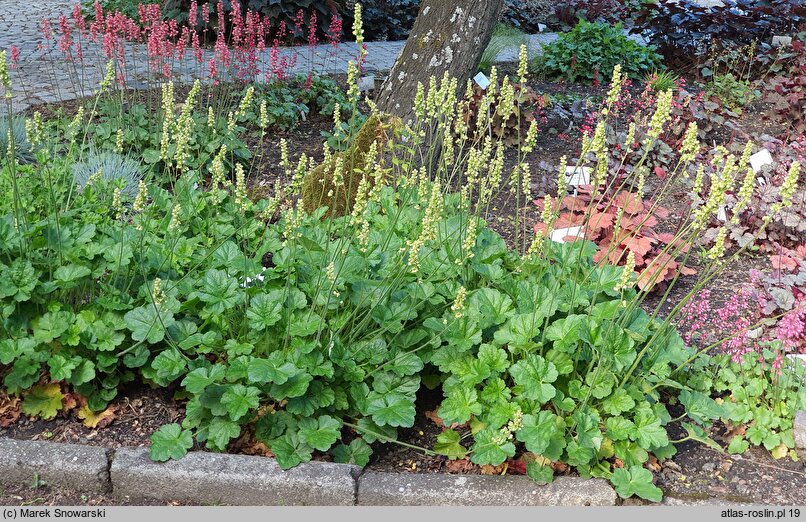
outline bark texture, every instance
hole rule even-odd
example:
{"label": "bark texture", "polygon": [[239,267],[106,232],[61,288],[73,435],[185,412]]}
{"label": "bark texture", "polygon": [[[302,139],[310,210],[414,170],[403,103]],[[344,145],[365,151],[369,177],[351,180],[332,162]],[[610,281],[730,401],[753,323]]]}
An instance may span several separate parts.
{"label": "bark texture", "polygon": [[413,103],[418,81],[427,86],[431,76],[442,77],[446,70],[451,77],[457,77],[460,86],[475,73],[501,11],[503,0],[468,0],[453,2],[442,0],[423,0],[416,21],[404,48],[381,88],[377,102],[380,110],[397,116],[409,123],[413,115]]}

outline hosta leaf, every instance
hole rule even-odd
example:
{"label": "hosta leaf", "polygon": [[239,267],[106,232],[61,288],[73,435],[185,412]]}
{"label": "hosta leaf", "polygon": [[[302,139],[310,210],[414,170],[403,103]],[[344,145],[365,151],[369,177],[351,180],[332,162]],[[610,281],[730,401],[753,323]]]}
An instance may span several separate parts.
{"label": "hosta leaf", "polygon": [[611,481],[615,488],[617,493],[623,498],[628,498],[634,495],[655,502],[660,502],[662,498],[662,490],[654,485],[652,481],[653,479],[651,472],[639,466],[631,466],[629,469],[625,468],[619,468],[614,471],[612,475]]}
{"label": "hosta leaf", "polygon": [[162,462],[172,459],[179,459],[185,456],[187,452],[193,445],[192,433],[188,430],[183,430],[177,423],[171,423],[163,426],[157,431],[151,435],[150,458],[155,461]]}
{"label": "hosta leaf", "polygon": [[372,453],[372,449],[367,442],[360,438],[356,438],[349,445],[341,444],[335,447],[331,452],[336,463],[353,464],[362,467],[366,466],[370,459]]}
{"label": "hosta leaf", "polygon": [[48,420],[54,418],[62,406],[63,395],[59,384],[52,383],[34,386],[24,394],[24,398],[21,409],[26,415],[39,416],[43,419]]}

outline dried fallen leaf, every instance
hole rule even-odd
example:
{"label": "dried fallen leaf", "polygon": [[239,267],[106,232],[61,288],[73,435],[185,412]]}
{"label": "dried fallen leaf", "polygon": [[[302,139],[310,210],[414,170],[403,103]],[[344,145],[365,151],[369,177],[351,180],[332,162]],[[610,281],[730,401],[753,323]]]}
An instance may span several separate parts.
{"label": "dried fallen leaf", "polygon": [[430,410],[425,412],[425,414],[426,418],[433,422],[435,424],[439,427],[443,427],[444,425],[443,421],[442,420],[438,415],[436,410]]}
{"label": "dried fallen leaf", "polygon": [[460,459],[456,460],[448,461],[445,464],[445,468],[448,473],[462,473],[468,471],[472,469],[474,465],[467,459]]}
{"label": "dried fallen leaf", "polygon": [[[79,405],[80,401],[78,397],[75,394],[67,392],[64,396],[62,400],[62,410],[65,412],[69,411],[75,408]],[[82,405],[86,403],[81,403]]]}
{"label": "dried fallen leaf", "polygon": [[650,454],[648,461],[646,464],[646,468],[653,472],[657,473],[661,471],[662,467],[655,456]]}
{"label": "dried fallen leaf", "polygon": [[89,428],[96,428],[101,429],[107,427],[115,418],[115,407],[111,406],[100,412],[92,412],[85,404],[78,410],[78,417],[83,420],[84,425]]}
{"label": "dried fallen leaf", "polygon": [[773,458],[777,459],[781,459],[787,455],[789,451],[785,443],[781,443],[780,445],[776,447],[770,452]]}
{"label": "dried fallen leaf", "polygon": [[20,416],[20,399],[17,397],[13,397],[1,392],[0,393],[0,428],[7,428],[16,423]]}
{"label": "dried fallen leaf", "polygon": [[526,474],[526,468],[527,464],[525,460],[521,459],[516,460],[508,460],[508,469],[507,473],[514,475],[522,475]]}
{"label": "dried fallen leaf", "polygon": [[504,469],[504,464],[496,466],[489,465],[485,465],[481,466],[480,470],[482,475],[497,475],[501,474]]}

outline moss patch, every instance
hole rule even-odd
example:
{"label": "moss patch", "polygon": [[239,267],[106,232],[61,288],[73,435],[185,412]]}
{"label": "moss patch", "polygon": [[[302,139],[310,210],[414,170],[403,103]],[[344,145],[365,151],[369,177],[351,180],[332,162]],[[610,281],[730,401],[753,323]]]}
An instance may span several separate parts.
{"label": "moss patch", "polygon": [[[303,181],[301,189],[303,206],[306,212],[310,214],[322,206],[328,206],[328,215],[333,217],[346,215],[352,210],[360,182],[366,168],[366,156],[373,143],[377,143],[379,156],[386,142],[387,133],[395,126],[394,119],[385,115],[373,114],[366,121],[357,134],[351,146],[345,151],[333,154],[329,162],[325,162],[308,172]],[[343,185],[338,186],[333,182],[336,166],[340,157],[342,161]],[[369,182],[372,186],[374,180],[371,176],[367,176]]]}

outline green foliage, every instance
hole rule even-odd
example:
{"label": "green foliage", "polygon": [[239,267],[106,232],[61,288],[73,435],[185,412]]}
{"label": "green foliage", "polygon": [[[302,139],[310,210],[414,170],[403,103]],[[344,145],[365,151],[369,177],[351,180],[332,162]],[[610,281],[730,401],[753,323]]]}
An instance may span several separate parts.
{"label": "green foliage", "polygon": [[640,78],[653,71],[662,68],[661,56],[655,52],[654,48],[645,46],[624,36],[620,24],[614,26],[604,23],[591,23],[581,19],[572,31],[560,35],[558,39],[544,47],[544,53],[539,62],[544,72],[550,75],[563,77],[573,82],[579,79],[593,80],[598,71],[599,76],[607,75],[616,64],[621,64],[623,74],[631,78]]}
{"label": "green foliage", "polygon": [[668,71],[655,71],[645,76],[644,81],[654,93],[660,93],[665,91],[672,90],[676,88],[679,77],[676,73],[666,70]]}
{"label": "green foliage", "polygon": [[806,368],[799,359],[791,360],[782,356],[778,340],[767,344],[760,353],[750,352],[736,358],[726,354],[715,357],[711,360],[698,361],[694,369],[702,374],[691,378],[691,384],[706,393],[712,390],[724,396],[720,399],[723,421],[738,428],[728,443],[727,449],[729,453],[743,453],[750,446],[762,446],[776,458],[786,456],[794,447],[793,427],[795,413],[806,405],[806,392],[801,385],[806,374]]}
{"label": "green foliage", "polygon": [[[446,424],[471,422],[473,442],[467,449],[474,463],[496,465],[514,454],[513,437],[529,452],[547,460],[570,464],[582,475],[610,478],[623,496],[635,495],[658,500],[660,493],[641,467],[651,453],[667,456],[672,449],[664,427],[671,420],[659,392],[682,388],[672,372],[683,369],[696,352],[686,347],[676,332],[629,304],[635,297],[636,290],[616,291],[619,271],[592,265],[593,245],[588,242],[563,243],[546,243],[546,262],[525,264],[517,274],[504,264],[507,275],[491,287],[479,289],[468,296],[468,305],[453,327],[442,333],[439,320],[428,324],[441,344],[429,361],[447,375],[442,387],[446,396],[438,412]],[[465,452],[456,434],[449,430],[439,440],[434,450],[454,458]],[[694,421],[706,426],[720,414],[709,397],[702,396],[703,405]],[[533,467],[532,474],[546,480],[547,469]],[[623,461],[629,470],[612,468],[613,458]]]}
{"label": "green foliage", "polygon": [[708,97],[713,97],[718,99],[720,103],[736,113],[741,113],[741,109],[760,98],[760,92],[752,87],[750,80],[744,79],[744,80],[737,78],[732,72],[720,75],[716,75],[705,85],[705,92]]}
{"label": "green foliage", "polygon": [[150,455],[152,459],[159,462],[163,462],[172,459],[177,459],[182,458],[193,445],[192,435],[190,431],[182,429],[180,425],[174,423],[163,426],[150,437],[152,443],[150,447]]}
{"label": "green foliage", "polygon": [[[98,119],[92,121],[87,127],[87,142],[102,150],[116,150],[118,143],[118,128],[123,130],[122,150],[142,158],[145,165],[142,170],[149,170],[162,181],[167,182],[168,168],[161,157],[161,144],[165,125],[169,125],[172,120],[163,117],[160,111],[153,115],[146,104],[138,103],[122,107],[119,99],[111,99],[98,104]],[[206,174],[215,155],[225,144],[229,152],[225,160],[228,166],[232,167],[237,162],[244,163],[251,159],[251,153],[242,137],[247,130],[240,124],[246,121],[245,114],[233,128],[228,128],[228,118],[217,113],[211,126],[206,112],[198,109],[192,111],[191,137],[188,143],[188,166],[192,169]],[[175,151],[175,144],[171,144],[167,154],[172,158]]]}
{"label": "green foliage", "polygon": [[502,23],[498,23],[494,28],[490,41],[482,54],[479,66],[479,70],[489,72],[499,54],[508,50],[517,53],[521,45],[529,43],[525,33],[521,30],[515,27]]}
{"label": "green foliage", "polygon": [[305,119],[314,111],[324,115],[332,115],[337,104],[341,107],[342,112],[346,112],[350,109],[345,95],[334,79],[327,77],[311,76],[310,81],[302,75],[290,81],[278,81],[266,84],[258,84],[256,94],[258,101],[253,108],[245,114],[245,121],[257,126],[259,121],[259,112],[257,108],[263,100],[267,106],[268,126],[287,130],[292,128]]}

